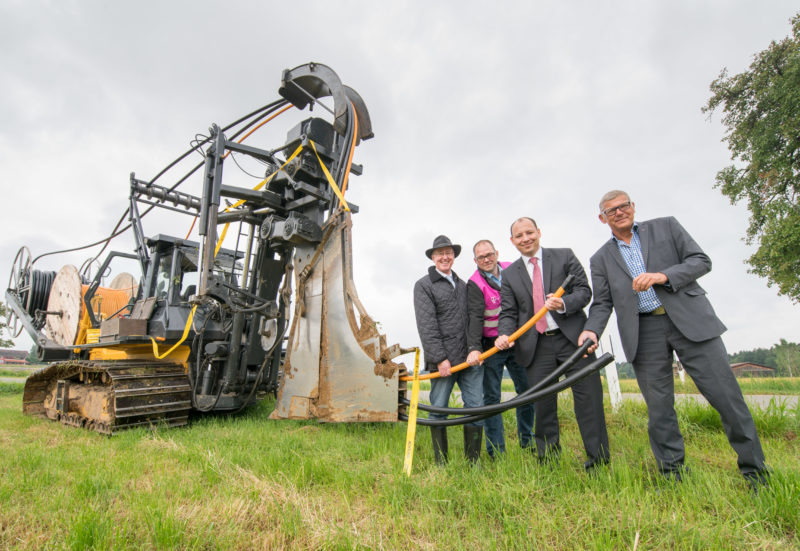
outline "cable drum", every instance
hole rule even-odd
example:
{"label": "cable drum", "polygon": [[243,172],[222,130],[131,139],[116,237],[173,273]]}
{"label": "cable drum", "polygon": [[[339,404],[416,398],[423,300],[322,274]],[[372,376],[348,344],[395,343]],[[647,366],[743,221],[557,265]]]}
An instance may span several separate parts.
{"label": "cable drum", "polygon": [[33,322],[36,329],[40,329],[44,326],[45,322],[44,318],[36,315],[37,310],[46,310],[50,293],[56,274],[54,271],[45,271],[33,270],[24,276],[23,285],[25,289],[22,296],[22,300],[25,305],[26,312],[35,320]]}

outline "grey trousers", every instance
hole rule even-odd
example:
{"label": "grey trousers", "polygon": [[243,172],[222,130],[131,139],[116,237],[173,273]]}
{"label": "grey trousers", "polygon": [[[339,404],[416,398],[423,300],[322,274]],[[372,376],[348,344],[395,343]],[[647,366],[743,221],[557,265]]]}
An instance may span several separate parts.
{"label": "grey trousers", "polygon": [[674,351],[702,394],[719,413],[728,441],[738,456],[738,468],[745,477],[756,477],[766,470],[764,455],[752,416],[729,364],[725,347],[720,336],[701,342],[693,342],[683,336],[666,315],[640,317],[637,354],[632,362],[638,383],[648,408],[648,431],[651,448],[660,470],[665,473],[680,469],[684,462],[685,450],[674,406],[674,385],[672,357]]}

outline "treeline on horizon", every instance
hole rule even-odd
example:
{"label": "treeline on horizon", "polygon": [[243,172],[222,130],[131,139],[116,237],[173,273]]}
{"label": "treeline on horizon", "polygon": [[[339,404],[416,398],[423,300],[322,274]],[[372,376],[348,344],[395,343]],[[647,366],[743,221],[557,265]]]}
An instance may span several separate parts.
{"label": "treeline on horizon", "polygon": [[[769,348],[758,348],[736,352],[728,355],[730,364],[745,362],[755,363],[775,369],[775,376],[792,377],[800,377],[800,343],[789,342],[782,338],[778,343]],[[617,362],[618,374],[620,378],[635,378],[631,364],[627,362]]]}

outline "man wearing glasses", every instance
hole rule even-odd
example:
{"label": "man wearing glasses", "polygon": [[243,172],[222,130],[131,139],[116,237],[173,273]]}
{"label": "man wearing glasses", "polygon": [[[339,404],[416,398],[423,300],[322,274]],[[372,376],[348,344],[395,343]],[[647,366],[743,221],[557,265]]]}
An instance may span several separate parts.
{"label": "man wearing glasses", "polygon": [[[502,279],[502,271],[511,264],[507,262],[498,262],[498,254],[490,240],[480,240],[473,247],[474,261],[478,267],[467,283],[468,308],[469,312],[468,343],[470,352],[468,359],[475,361],[482,352],[494,346],[494,341],[498,334],[498,322],[500,311],[500,290]],[[501,385],[504,369],[507,368],[518,395],[528,389],[527,372],[515,360],[510,350],[502,350],[484,360],[483,395],[485,405],[499,404],[501,397]],[[502,415],[499,414],[484,420],[487,452],[492,459],[497,454],[505,454],[505,442]],[[531,447],[534,412],[534,404],[529,404],[516,409],[517,430],[520,447],[527,448]]]}
{"label": "man wearing glasses", "polygon": [[[483,405],[483,369],[476,356],[469,361],[470,367],[451,374],[451,368],[468,360],[467,329],[468,321],[466,284],[451,270],[454,261],[461,251],[461,246],[452,243],[448,237],[441,235],[434,239],[433,246],[424,253],[435,264],[429,267],[428,274],[417,281],[414,287],[414,306],[417,326],[425,358],[426,369],[439,373],[440,377],[431,380],[430,403],[435,406],[447,407],[454,384],[458,383],[465,407],[479,407]],[[464,454],[470,462],[476,462],[480,455],[482,440],[482,424],[464,424]],[[431,426],[431,431],[435,461],[439,465],[447,462],[448,444],[446,427]],[[446,414],[431,413],[428,418],[447,418]]]}
{"label": "man wearing glasses", "polygon": [[660,471],[665,477],[681,481],[684,468],[684,445],[674,408],[674,391],[672,357],[674,351],[702,394],[719,413],[728,439],[737,454],[740,471],[754,490],[767,481],[768,472],[753,419],[729,364],[725,347],[720,336],[726,329],[715,313],[697,279],[711,270],[711,260],[674,217],[666,217],[640,222],[634,221],[635,205],[626,192],[615,190],[605,193],[600,202],[599,220],[610,227],[613,236],[590,259],[594,297],[587,321],[578,343],[590,339],[597,343],[613,309],[616,313],[618,326],[626,358],[632,362],[639,386],[648,408],[648,431],[651,448]]}

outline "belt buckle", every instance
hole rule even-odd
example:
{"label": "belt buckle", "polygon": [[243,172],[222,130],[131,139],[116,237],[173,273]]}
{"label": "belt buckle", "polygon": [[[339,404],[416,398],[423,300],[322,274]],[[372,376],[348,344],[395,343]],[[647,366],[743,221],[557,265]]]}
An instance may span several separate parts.
{"label": "belt buckle", "polygon": [[666,313],[664,306],[662,305],[651,311],[647,312],[642,312],[638,314],[641,316],[658,316],[665,315]]}

